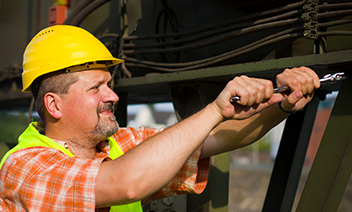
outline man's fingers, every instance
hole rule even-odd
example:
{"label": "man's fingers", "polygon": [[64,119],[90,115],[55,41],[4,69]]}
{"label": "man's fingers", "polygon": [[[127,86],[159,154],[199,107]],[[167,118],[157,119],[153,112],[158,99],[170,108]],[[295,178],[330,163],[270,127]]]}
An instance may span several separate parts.
{"label": "man's fingers", "polygon": [[256,104],[258,104],[268,99],[272,96],[273,92],[273,86],[271,81],[262,79],[250,78],[246,76],[235,77],[236,84],[240,87],[236,87],[236,93],[240,98],[240,99],[237,103],[244,105],[250,106]]}
{"label": "man's fingers", "polygon": [[278,75],[278,85],[282,86],[283,85],[287,85],[291,88],[292,92],[294,90],[300,90],[303,94],[304,95],[312,93],[316,89],[320,87],[320,84],[318,76],[314,71],[309,68],[305,67],[302,67],[298,68],[286,69],[283,73]]}
{"label": "man's fingers", "polygon": [[292,111],[295,105],[299,100],[303,98],[303,95],[301,91],[296,90],[293,92],[286,98],[282,101],[281,106],[285,111]]}

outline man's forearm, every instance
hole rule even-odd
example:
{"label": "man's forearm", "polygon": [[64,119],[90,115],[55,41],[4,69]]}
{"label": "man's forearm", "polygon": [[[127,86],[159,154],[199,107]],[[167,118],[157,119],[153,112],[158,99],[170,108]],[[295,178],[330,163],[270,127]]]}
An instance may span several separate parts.
{"label": "man's forearm", "polygon": [[158,134],[150,138],[114,161],[103,162],[97,183],[97,206],[104,206],[114,204],[123,204],[142,199],[157,191],[171,180],[177,173],[188,158],[202,143],[212,129],[221,121],[222,117],[217,112],[213,105],[208,105],[205,109]]}
{"label": "man's forearm", "polygon": [[203,158],[218,154],[236,149],[246,146],[256,141],[266,134],[269,130],[278,124],[286,118],[289,115],[280,110],[277,103],[266,109],[244,120],[228,120],[220,124],[213,130],[205,141],[202,151],[201,158]]}

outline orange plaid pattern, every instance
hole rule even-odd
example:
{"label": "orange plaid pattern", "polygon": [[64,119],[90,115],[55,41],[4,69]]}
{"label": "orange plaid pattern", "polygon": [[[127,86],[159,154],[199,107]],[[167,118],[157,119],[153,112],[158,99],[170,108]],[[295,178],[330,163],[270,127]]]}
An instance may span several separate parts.
{"label": "orange plaid pattern", "polygon": [[[88,160],[75,157],[71,158],[58,150],[45,147],[32,147],[20,150],[9,156],[1,169],[0,176],[1,185],[0,186],[1,193],[0,206],[1,211],[94,211],[95,205],[95,184],[101,162],[105,158],[98,158],[95,160]],[[108,207],[105,211],[109,211]]]}
{"label": "orange plaid pattern", "polygon": [[[170,196],[181,195],[179,194],[195,193],[200,194],[205,188],[207,183],[209,167],[209,158],[198,160],[201,152],[201,148],[200,148],[192,154],[182,168],[174,178],[172,181],[171,181],[163,188],[161,190],[150,197],[142,201],[144,203]],[[118,143],[124,153],[125,153],[139,144],[148,138],[154,135],[162,130],[162,129],[157,130],[157,129],[141,127],[137,129],[133,128],[124,128],[123,130],[119,130],[113,137]]]}
{"label": "orange plaid pattern", "polygon": [[[31,147],[16,151],[8,157],[0,171],[0,211],[105,211],[109,211],[109,208],[95,209],[95,184],[100,165],[104,159],[109,159],[106,154],[98,154],[94,160],[85,159],[74,157],[70,157],[58,150],[46,147]],[[199,161],[200,149],[192,155],[174,179],[165,187],[151,197],[146,199],[144,202],[150,201],[168,196],[187,193],[199,193],[203,191],[206,185],[208,173],[209,159]],[[121,128],[113,137],[125,153],[149,137],[159,132],[159,130],[153,129],[148,129],[143,127],[138,129],[128,128]]]}

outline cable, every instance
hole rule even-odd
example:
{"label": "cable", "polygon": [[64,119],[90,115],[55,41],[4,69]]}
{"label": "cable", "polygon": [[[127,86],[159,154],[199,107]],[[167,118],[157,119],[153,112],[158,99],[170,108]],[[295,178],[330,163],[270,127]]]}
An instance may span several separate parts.
{"label": "cable", "polygon": [[329,18],[333,18],[347,16],[352,15],[352,10],[343,10],[339,11],[330,12],[318,13],[317,15],[317,19],[320,20],[325,20]]}
{"label": "cable", "polygon": [[228,40],[237,36],[247,34],[252,32],[259,31],[264,29],[268,29],[280,26],[286,26],[294,24],[302,23],[304,21],[300,18],[301,17],[297,18],[286,20],[269,23],[264,24],[250,27],[232,32],[225,35],[220,36],[214,39],[212,39],[195,44],[190,44],[186,46],[177,47],[173,48],[162,49],[158,49],[136,50],[125,50],[122,52],[126,55],[133,54],[145,54],[166,53],[170,53],[186,51],[211,45]]}
{"label": "cable", "polygon": [[[188,70],[212,65],[227,60],[268,45],[287,39],[304,36],[302,27],[294,27],[266,37],[247,45],[229,52],[196,61],[181,63],[162,63],[140,60],[126,56],[136,54],[153,54],[178,53],[203,47],[215,44],[231,39],[235,37],[268,29],[277,28],[303,23],[303,19],[297,16],[303,13],[302,7],[307,1],[301,1],[285,6],[262,12],[260,12],[238,18],[229,22],[219,24],[199,29],[191,30],[184,32],[178,32],[178,25],[175,12],[168,6],[166,0],[161,0],[164,10],[160,13],[157,23],[160,23],[162,15],[164,15],[164,34],[159,34],[158,28],[155,35],[133,36],[124,36],[121,40],[127,41],[149,39],[162,39],[163,42],[152,44],[144,44],[124,43],[120,48],[126,62],[121,67],[122,73],[131,78],[131,74],[126,67],[142,67],[167,72]],[[321,23],[322,20],[350,15],[352,15],[352,11],[345,8],[352,8],[350,1],[346,1],[348,3],[341,3],[345,0],[341,0],[334,4],[316,5],[318,11],[328,10],[330,12],[321,12],[316,15],[318,28],[333,26],[352,22],[352,19],[346,19]],[[84,0],[73,10],[69,17],[65,20],[64,24],[79,25],[84,18],[97,8],[111,0]],[[344,35],[352,35],[352,31],[330,31],[326,32],[317,32],[317,36]],[[172,26],[173,33],[166,33],[166,24],[168,20]],[[114,37],[118,38],[119,34],[107,34],[100,36],[100,40],[107,37]],[[165,38],[172,38],[176,40],[165,42]],[[179,39],[179,37],[192,36],[187,38]],[[326,2],[337,2],[333,0],[323,1]],[[175,69],[165,68],[166,67],[176,67]],[[293,16],[297,18],[286,19]],[[164,48],[167,46],[173,46],[169,48]],[[162,49],[155,49],[158,47],[162,47]],[[200,41],[197,43],[191,43],[196,41]],[[279,15],[272,16],[274,13]],[[345,10],[338,10],[342,8]],[[254,19],[260,19],[252,21]],[[266,16],[270,17],[264,18]],[[187,43],[191,44],[185,45]]]}
{"label": "cable", "polygon": [[335,35],[339,35],[352,36],[352,31],[328,31],[326,32],[319,32],[318,31],[317,36],[320,37]]}
{"label": "cable", "polygon": [[301,26],[285,30],[281,32],[274,34],[271,35],[256,41],[247,45],[223,54],[212,57],[190,62],[178,63],[160,63],[156,62],[139,60],[134,58],[128,58],[130,57],[125,58],[124,57],[125,61],[155,66],[174,67],[182,67],[189,66],[211,61],[216,59],[225,57],[244,50],[253,46],[255,46],[268,40],[287,34],[299,31],[303,31],[305,29]]}
{"label": "cable", "polygon": [[[159,34],[159,27],[162,16],[164,15],[164,29],[162,34],[165,34],[167,30],[167,22],[169,22],[171,26],[172,31],[175,33],[176,33],[180,30],[178,30],[178,23],[176,15],[173,9],[168,6],[167,4],[167,0],[161,0],[162,5],[164,9],[161,11],[157,19],[155,30],[156,34]],[[165,43],[165,38],[160,38],[162,39],[156,39],[157,41],[157,43],[162,44],[161,46],[165,46],[163,44]],[[164,54],[160,54],[161,58],[164,62],[167,62],[167,58]],[[178,61],[180,57],[180,55],[178,52],[176,56],[176,61]],[[172,39],[177,40],[179,39],[179,37],[175,37]]]}
{"label": "cable", "polygon": [[350,0],[323,0],[319,2],[324,3],[326,2],[327,3],[331,3],[340,2],[338,3],[345,2],[350,2]]}
{"label": "cable", "polygon": [[145,48],[158,47],[172,45],[177,45],[187,43],[189,43],[193,41],[198,41],[202,39],[217,35],[218,34],[224,33],[228,31],[254,26],[270,22],[270,21],[281,20],[295,15],[299,15],[303,13],[303,10],[297,10],[284,14],[285,15],[280,15],[252,22],[241,23],[239,24],[233,25],[229,27],[221,29],[209,31],[201,34],[199,34],[193,37],[181,39],[175,41],[171,41],[162,43],[152,44],[137,44],[131,43],[123,44],[124,49],[125,48],[130,48],[134,49],[139,48]]}
{"label": "cable", "polygon": [[338,3],[336,4],[329,4],[317,5],[317,8],[320,10],[318,11],[327,10],[332,10],[341,9],[352,8],[352,3]]}
{"label": "cable", "polygon": [[65,20],[63,23],[65,25],[69,25],[72,20],[73,19],[75,18],[77,14],[92,2],[94,0],[84,0],[80,2],[69,15]]}
{"label": "cable", "polygon": [[99,40],[103,39],[108,37],[119,38],[119,34],[113,33],[107,33],[105,34],[104,34],[98,37]]}
{"label": "cable", "polygon": [[173,72],[189,70],[195,69],[215,64],[234,57],[250,52],[257,49],[277,42],[288,39],[292,38],[303,37],[303,32],[298,32],[300,33],[292,33],[281,36],[278,37],[259,44],[255,46],[251,47],[239,52],[237,52],[233,54],[226,57],[219,58],[208,62],[192,66],[184,67],[186,68],[170,69],[157,67],[153,67],[141,64],[137,64],[125,63],[126,66],[134,67],[138,67],[151,68],[155,70],[163,71],[168,72]]}
{"label": "cable", "polygon": [[[292,35],[292,34],[269,40],[271,41],[263,41],[268,38],[261,39],[262,44],[248,45],[227,53],[213,57],[191,62],[181,63],[160,63],[140,60],[128,57],[125,58],[127,67],[140,67],[149,68],[161,71],[180,71],[207,66],[245,53],[249,49],[253,50],[259,48],[263,45],[268,45],[273,42],[277,42],[290,37],[299,37],[304,35]],[[232,32],[214,39],[196,44],[192,44],[176,48],[160,49],[149,49],[132,51],[134,50],[125,50],[123,53],[127,55],[132,54],[163,53],[171,53],[185,51],[196,48],[200,48],[205,46],[210,45],[241,35],[262,30],[263,23],[259,28],[254,28],[252,22],[252,26],[238,31]],[[182,39],[175,41],[171,41],[160,44],[129,44],[123,45],[123,48],[142,48],[159,47],[173,45],[183,44],[206,38],[226,31],[227,30],[236,28],[240,28],[241,24],[234,26],[228,26],[224,29],[216,29],[211,32],[198,35],[191,38]],[[330,18],[334,18],[346,15],[352,13],[348,10],[344,10],[340,11],[319,13],[317,15],[318,20],[322,20]],[[349,7],[352,5],[348,3],[344,4],[323,5],[319,8],[322,10],[331,10]],[[318,23],[318,27],[325,27],[343,24],[352,22],[350,19],[344,20],[332,21],[324,23]],[[332,32],[319,33],[318,36],[331,35],[349,35],[352,33],[348,31],[334,31]],[[145,37],[141,36],[127,37],[126,40],[138,40],[143,38],[148,39],[155,37],[160,37],[162,36],[150,35]],[[170,37],[174,35],[180,36],[180,33],[171,33],[163,36]],[[185,67],[183,68],[170,69],[162,67]],[[281,27],[279,24],[272,28]],[[188,35],[192,33],[187,32],[183,35]],[[264,22],[264,20],[262,19],[256,22]],[[127,62],[137,63],[139,64],[132,64]],[[273,20],[273,16],[269,18]],[[272,23],[269,23],[269,28]],[[277,16],[283,16],[287,14]]]}
{"label": "cable", "polygon": [[199,33],[202,32],[209,31],[213,29],[230,25],[237,23],[259,18],[262,16],[266,16],[279,13],[282,12],[292,9],[300,8],[305,2],[306,1],[301,1],[295,3],[284,6],[270,10],[256,13],[244,16],[231,21],[215,25],[198,29],[187,31],[188,32],[171,33],[159,35],[156,34],[152,35],[144,35],[128,36],[124,39],[127,40],[133,40],[152,39],[160,38],[177,37],[181,37]]}
{"label": "cable", "polygon": [[108,2],[112,0],[94,0],[93,2],[88,5],[83,9],[74,17],[72,19],[68,24],[78,26],[83,20],[85,18],[92,12],[96,9]]}
{"label": "cable", "polygon": [[318,23],[318,27],[320,28],[324,28],[332,26],[340,25],[342,24],[351,23],[352,21],[352,19],[343,19],[341,20],[333,21],[322,23]]}

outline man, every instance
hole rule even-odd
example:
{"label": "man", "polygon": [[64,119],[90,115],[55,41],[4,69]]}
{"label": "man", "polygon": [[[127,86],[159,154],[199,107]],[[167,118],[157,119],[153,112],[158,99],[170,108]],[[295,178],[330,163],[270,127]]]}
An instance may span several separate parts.
{"label": "man", "polygon": [[[230,81],[214,102],[192,116],[164,130],[148,129],[119,128],[113,113],[114,105],[120,98],[109,88],[112,80],[107,67],[123,61],[112,57],[108,50],[91,34],[78,27],[61,25],[47,28],[38,33],[28,45],[24,54],[23,91],[27,92],[31,91],[36,100],[36,108],[43,122],[31,124],[19,138],[19,144],[5,155],[1,163],[0,182],[0,210],[5,211],[110,211],[141,211],[141,200],[158,198],[185,193],[200,193],[205,187],[207,179],[208,161],[210,156],[242,147],[252,143],[257,140],[274,126],[286,118],[290,113],[301,110],[313,97],[314,90],[320,87],[319,80],[315,72],[306,67],[287,69],[276,77],[278,86],[288,85],[291,89],[287,95],[273,94],[273,86],[271,81],[243,76],[237,77]],[[240,100],[231,104],[229,99],[234,96],[239,96]]]}

